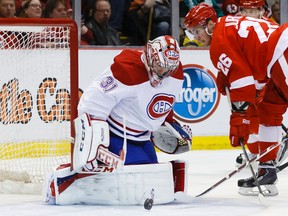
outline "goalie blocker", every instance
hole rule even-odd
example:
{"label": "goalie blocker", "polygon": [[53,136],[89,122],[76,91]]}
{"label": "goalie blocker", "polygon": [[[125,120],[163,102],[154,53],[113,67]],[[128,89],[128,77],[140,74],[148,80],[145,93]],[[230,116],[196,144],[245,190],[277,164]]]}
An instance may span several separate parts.
{"label": "goalie blocker", "polygon": [[95,172],[90,172],[84,169],[80,172],[70,171],[70,165],[62,166],[48,177],[45,183],[44,194],[44,202],[48,204],[67,205],[79,204],[102,205],[143,205],[147,198],[151,199],[151,191],[154,190],[154,204],[162,204],[169,203],[174,201],[174,194],[179,191],[186,192],[187,164],[183,161],[172,161],[167,163],[136,165],[131,165],[123,166],[118,169],[111,167],[99,165]]}

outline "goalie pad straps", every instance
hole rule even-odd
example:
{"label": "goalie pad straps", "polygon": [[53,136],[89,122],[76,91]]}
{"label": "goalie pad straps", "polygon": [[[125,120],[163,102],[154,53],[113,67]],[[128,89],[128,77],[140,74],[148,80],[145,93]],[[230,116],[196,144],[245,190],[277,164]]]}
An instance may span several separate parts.
{"label": "goalie pad straps", "polygon": [[[100,158],[101,161],[105,163],[109,162],[116,163],[112,160],[108,160],[104,153],[106,152],[103,149],[108,148],[110,139],[109,136],[109,128],[108,123],[104,121],[91,119],[88,114],[83,114],[74,120],[75,136],[74,146],[73,151],[72,168],[75,170],[83,169],[81,168],[83,167],[89,171],[93,171],[97,168],[98,164],[96,159]],[[111,158],[113,155],[111,152]]]}
{"label": "goalie pad straps", "polygon": [[191,138],[192,134],[189,133],[187,129],[183,130],[183,128],[179,125],[175,123],[171,124],[167,123],[166,121],[164,126],[163,124],[158,130],[153,132],[151,138],[152,141],[157,148],[162,151],[169,154],[178,154],[186,152],[190,150],[191,148]]}

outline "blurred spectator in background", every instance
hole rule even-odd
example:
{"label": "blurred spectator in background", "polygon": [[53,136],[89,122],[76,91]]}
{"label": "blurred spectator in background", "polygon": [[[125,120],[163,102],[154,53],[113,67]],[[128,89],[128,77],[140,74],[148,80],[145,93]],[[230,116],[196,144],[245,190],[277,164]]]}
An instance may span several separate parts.
{"label": "blurred spectator in background", "polygon": [[48,0],[46,4],[45,8],[43,12],[43,17],[46,18],[68,18],[67,11],[66,7],[65,0]]}
{"label": "blurred spectator in background", "polygon": [[29,0],[15,0],[16,8],[16,16],[19,17],[23,6],[25,3],[26,2]]}
{"label": "blurred spectator in background", "polygon": [[124,11],[129,7],[130,1],[131,0],[109,0],[111,7],[111,16],[109,22],[109,23],[111,26],[112,27],[118,31],[121,31],[122,29],[122,22],[124,14]]}
{"label": "blurred spectator in background", "polygon": [[272,16],[271,14],[270,19],[274,20],[273,21],[278,23],[279,25],[280,23],[280,5],[279,0],[274,0],[276,1],[272,4],[271,9]]}
{"label": "blurred spectator in background", "polygon": [[81,36],[82,44],[97,45],[121,45],[119,36],[117,31],[109,25],[109,21],[111,14],[111,8],[110,4],[108,0],[96,0],[95,4],[93,8],[93,17],[86,22],[87,23],[82,23],[81,30]]}
{"label": "blurred spectator in background", "polygon": [[234,15],[238,13],[239,9],[239,1],[241,0],[223,0],[222,5],[222,9],[223,13],[225,16],[228,15]]}
{"label": "blurred spectator in background", "polygon": [[72,4],[72,0],[65,0],[66,3],[65,4],[67,12],[67,17],[71,19],[73,19],[73,15]]}
{"label": "blurred spectator in background", "polygon": [[25,2],[21,9],[19,17],[24,18],[41,18],[42,16],[42,5],[40,1],[41,0],[29,0]]}
{"label": "blurred spectator in background", "polygon": [[217,15],[217,17],[225,16],[224,15],[222,9],[220,8],[216,0],[184,0],[184,1],[189,8],[189,10],[194,7],[200,3],[204,2],[212,6],[215,11],[216,11]]}
{"label": "blurred spectator in background", "polygon": [[93,9],[95,4],[95,0],[81,0],[81,17],[82,15],[81,19],[86,22],[87,21],[92,18],[93,14]]}
{"label": "blurred spectator in background", "polygon": [[[63,0],[65,5],[67,9],[71,9],[72,7],[71,8],[72,4],[72,0]],[[45,8],[47,3],[51,0],[40,0],[41,4],[42,2],[42,7]],[[22,1],[28,1],[26,0],[20,0],[20,1],[24,2]],[[84,0],[79,0],[82,1]]]}
{"label": "blurred spectator in background", "polygon": [[0,0],[0,18],[10,18],[15,17],[16,11],[16,9],[15,0]]}
{"label": "blurred spectator in background", "polygon": [[151,27],[152,28],[148,29],[148,36],[150,36],[150,37],[146,39],[152,40],[158,37],[164,35],[170,35],[171,33],[171,5],[169,0],[155,0],[155,3],[153,8],[152,13],[150,8],[150,12],[152,15],[150,14],[151,19]]}
{"label": "blurred spectator in background", "polygon": [[109,23],[111,26],[112,27],[118,31],[120,39],[122,45],[129,45],[130,43],[129,37],[123,33],[123,21],[125,14],[125,13],[129,8],[131,0],[109,0],[111,7],[111,16],[109,22]]}
{"label": "blurred spectator in background", "polygon": [[179,0],[179,45],[182,46],[190,46],[190,39],[186,36],[185,32],[185,28],[184,21],[186,15],[189,11],[189,7],[188,6],[184,1],[185,0]]}
{"label": "blurred spectator in background", "polygon": [[125,12],[123,19],[123,33],[129,37],[130,39],[130,44],[132,45],[141,46],[145,44],[147,40],[147,36],[148,20],[149,15],[145,17],[144,13],[145,14],[149,14],[150,10],[153,6],[155,4],[155,0],[131,0],[131,2],[129,6]]}
{"label": "blurred spectator in background", "polygon": [[135,0],[130,2],[130,6],[128,10],[126,10],[124,18],[122,27],[124,34],[131,38],[131,45],[135,45],[140,46],[144,45],[148,40],[152,40],[157,37],[163,35],[171,35],[171,26],[170,28],[171,21],[171,9],[169,0]]}

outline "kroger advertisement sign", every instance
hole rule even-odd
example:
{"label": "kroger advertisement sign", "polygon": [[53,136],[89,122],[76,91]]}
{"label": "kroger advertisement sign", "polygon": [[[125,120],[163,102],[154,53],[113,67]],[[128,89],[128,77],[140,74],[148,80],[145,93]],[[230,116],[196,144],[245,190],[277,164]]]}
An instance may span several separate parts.
{"label": "kroger advertisement sign", "polygon": [[200,65],[194,64],[184,65],[184,83],[181,92],[176,100],[176,103],[174,107],[174,113],[176,118],[184,122],[190,123],[199,122],[204,120],[210,117],[216,109],[219,103],[220,97],[219,93],[216,86],[216,79],[214,74],[207,69]]}

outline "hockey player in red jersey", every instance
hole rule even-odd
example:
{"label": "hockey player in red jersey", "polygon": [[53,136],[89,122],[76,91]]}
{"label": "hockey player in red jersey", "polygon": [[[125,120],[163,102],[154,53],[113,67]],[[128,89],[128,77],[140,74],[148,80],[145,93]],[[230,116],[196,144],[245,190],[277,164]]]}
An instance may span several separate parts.
{"label": "hockey player in red jersey", "polygon": [[[280,141],[282,137],[281,127],[283,116],[287,109],[288,93],[287,77],[288,42],[287,38],[288,30],[288,23],[280,27],[273,22],[266,20],[240,16],[228,16],[222,17],[217,20],[215,10],[207,4],[199,4],[188,12],[185,18],[185,24],[187,29],[194,35],[197,40],[210,47],[210,57],[215,68],[219,69],[227,79],[227,87],[229,88],[232,111],[230,119],[230,132],[229,136],[231,145],[235,147],[247,143],[249,135],[250,120],[248,117],[249,107],[256,107],[255,97],[259,86],[266,85],[263,99],[258,103],[259,129],[259,134],[258,143],[260,152]],[[252,178],[238,180],[239,193],[247,195],[259,194],[255,189],[258,183],[266,188],[264,192],[267,195],[277,195],[278,193],[276,186],[277,178],[275,163],[278,147],[259,159],[260,161],[257,174],[257,180]]]}
{"label": "hockey player in red jersey", "polygon": [[160,204],[174,201],[174,192],[185,190],[185,162],[175,161],[167,163],[158,163],[157,157],[154,145],[164,152],[174,154],[182,153],[190,150],[192,134],[187,127],[183,127],[173,119],[173,106],[182,88],[184,77],[182,65],[180,61],[180,48],[175,38],[165,35],[148,42],[142,51],[126,49],[115,57],[113,63],[92,82],[84,92],[79,102],[78,109],[78,118],[74,119],[75,138],[71,165],[62,166],[48,178],[44,198],[45,202],[58,205],[87,203],[92,204],[119,205],[143,204],[145,197],[155,197],[154,202]]}
{"label": "hockey player in red jersey", "polygon": [[[259,123],[257,110],[257,105],[262,99],[264,91],[265,90],[264,85],[259,85],[256,87],[257,91],[255,99],[255,104],[256,106],[249,106],[248,112],[247,114],[250,121],[249,133],[249,138],[247,142],[247,146],[250,152],[250,154],[248,151],[248,157],[251,158],[255,156],[258,152],[258,133]],[[238,5],[239,9],[239,13],[237,15],[243,16],[247,16],[249,17],[267,20],[267,8],[265,4],[265,0],[240,0]],[[243,152],[236,159],[236,166],[240,166],[246,162],[246,159]],[[227,78],[220,72],[218,77],[217,75],[217,79],[219,83],[224,83],[227,82],[219,79],[223,78]],[[279,151],[281,152],[282,148]]]}

